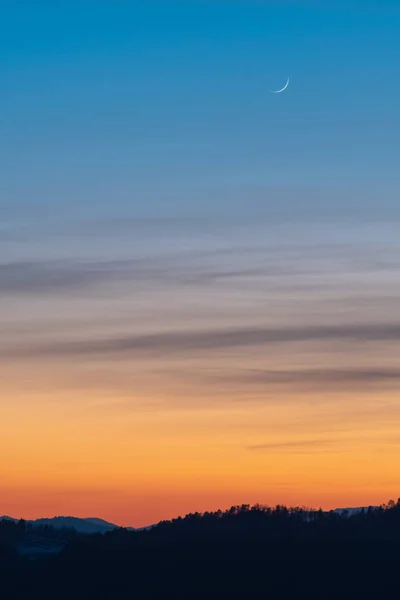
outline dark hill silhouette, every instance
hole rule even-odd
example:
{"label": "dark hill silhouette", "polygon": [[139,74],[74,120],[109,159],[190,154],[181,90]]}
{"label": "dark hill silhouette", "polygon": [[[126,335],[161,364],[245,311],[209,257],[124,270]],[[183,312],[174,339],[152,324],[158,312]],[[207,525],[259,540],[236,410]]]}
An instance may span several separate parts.
{"label": "dark hill silhouette", "polygon": [[[69,516],[59,516],[51,518],[42,518],[34,520],[28,520],[26,523],[36,527],[41,526],[49,526],[58,529],[73,528],[79,533],[89,534],[100,533],[104,533],[118,528],[118,525],[106,521],[98,518],[81,518]],[[0,521],[7,520],[17,522],[18,519],[6,516],[0,517]]]}
{"label": "dark hill silhouette", "polygon": [[[370,508],[347,514],[286,507],[235,506],[228,510],[202,514],[196,513],[161,523],[147,531],[112,530],[104,534],[80,535],[75,532],[65,539],[60,554],[33,561],[20,556],[13,550],[32,530],[23,522],[0,522],[0,572],[1,598],[45,598],[58,599],[137,598],[141,600],[151,598],[219,598],[314,598],[333,599],[396,598],[400,596],[400,500],[378,508]],[[48,536],[61,535],[61,531],[43,527]]]}
{"label": "dark hill silhouette", "polygon": [[104,533],[107,531],[111,531],[117,528],[118,526],[101,519],[95,518],[80,518],[68,516],[69,517],[63,517],[59,517],[38,519],[30,523],[36,526],[48,525],[57,529],[71,528],[75,529],[78,533],[90,534],[99,533]]}

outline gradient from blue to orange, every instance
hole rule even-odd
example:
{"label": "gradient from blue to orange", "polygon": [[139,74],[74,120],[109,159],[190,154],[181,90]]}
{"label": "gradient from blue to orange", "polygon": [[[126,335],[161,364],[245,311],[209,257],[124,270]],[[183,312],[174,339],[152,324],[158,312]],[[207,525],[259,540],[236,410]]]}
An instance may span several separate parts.
{"label": "gradient from blue to orange", "polygon": [[[205,510],[243,502],[290,503],[327,506],[376,503],[397,495],[400,440],[397,433],[400,366],[396,351],[400,335],[398,307],[400,293],[398,176],[400,79],[398,75],[400,14],[395,2],[237,2],[70,2],[6,3],[0,25],[0,65],[3,92],[0,98],[0,327],[0,452],[0,512],[28,518],[64,514],[100,516],[123,524],[142,525],[192,510]],[[273,96],[267,91],[284,84],[288,75],[292,83],[284,94]]]}

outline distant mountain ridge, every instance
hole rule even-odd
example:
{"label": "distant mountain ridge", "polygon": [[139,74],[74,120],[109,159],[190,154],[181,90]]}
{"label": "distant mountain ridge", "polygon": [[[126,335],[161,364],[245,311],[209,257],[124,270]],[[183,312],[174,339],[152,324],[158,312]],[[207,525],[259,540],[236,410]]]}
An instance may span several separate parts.
{"label": "distant mountain ridge", "polygon": [[358,507],[338,508],[334,509],[333,513],[334,512],[338,514],[342,514],[346,513],[350,516],[352,516],[361,512],[362,511],[366,511],[370,509],[375,510],[379,509],[378,508],[377,506],[365,506],[363,507]]}
{"label": "distant mountain ridge", "polygon": [[[50,526],[56,529],[73,528],[79,533],[91,534],[98,533],[104,533],[119,528],[119,526],[101,519],[92,517],[86,518],[82,518],[67,516],[59,516],[51,518],[42,518],[34,520],[26,520],[26,522],[34,526]],[[5,520],[18,521],[18,519],[4,515],[0,517],[0,520]],[[134,528],[128,528],[131,530]]]}
{"label": "distant mountain ridge", "polygon": [[[79,533],[88,534],[105,533],[120,528],[120,526],[102,519],[93,517],[81,518],[70,516],[58,516],[51,518],[41,518],[34,520],[26,520],[26,522],[34,526],[50,526],[56,529],[62,529],[66,528],[73,529]],[[341,515],[346,514],[350,516],[357,514],[363,510],[367,510],[370,508],[374,510],[379,507],[374,506],[370,507],[359,507],[337,508],[332,511]],[[152,526],[139,528],[125,527],[128,531],[139,531],[145,529],[151,529]],[[16,522],[20,519],[3,515],[0,520],[8,520]]]}

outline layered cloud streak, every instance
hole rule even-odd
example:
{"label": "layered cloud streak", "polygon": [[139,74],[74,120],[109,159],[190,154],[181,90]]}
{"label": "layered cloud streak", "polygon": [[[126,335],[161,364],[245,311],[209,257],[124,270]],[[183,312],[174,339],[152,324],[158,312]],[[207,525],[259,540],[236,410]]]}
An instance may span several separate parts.
{"label": "layered cloud streak", "polygon": [[[226,395],[223,387],[235,386],[235,394],[246,396],[246,389],[269,387],[296,395],[300,389],[365,391],[368,387],[398,386],[400,365],[393,350],[400,340],[400,324],[396,308],[400,294],[399,245],[388,224],[377,228],[344,223],[340,235],[331,233],[328,223],[285,223],[166,221],[124,221],[91,226],[89,239],[84,236],[81,225],[72,236],[73,224],[58,223],[62,235],[56,236],[57,220],[51,236],[38,220],[30,222],[30,236],[38,242],[29,245],[30,253],[17,237],[0,263],[0,298],[2,305],[3,336],[0,341],[0,360],[8,370],[19,364],[58,364],[57,372],[68,372],[73,379],[84,367],[100,363],[119,393],[118,377],[110,376],[114,368],[123,382],[125,369],[148,383],[157,371],[155,393],[160,394],[163,379],[168,390],[173,380],[193,387],[187,402],[195,402],[194,396],[211,393],[214,403]],[[98,384],[93,380],[94,394]]]}

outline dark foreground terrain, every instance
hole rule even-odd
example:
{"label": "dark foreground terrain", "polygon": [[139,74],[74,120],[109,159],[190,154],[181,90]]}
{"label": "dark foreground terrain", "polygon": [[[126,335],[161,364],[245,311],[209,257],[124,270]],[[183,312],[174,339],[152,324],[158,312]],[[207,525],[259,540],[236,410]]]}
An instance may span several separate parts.
{"label": "dark foreground terrain", "polygon": [[[283,598],[326,599],[400,598],[400,501],[377,509],[370,509],[351,516],[282,507],[271,508],[242,506],[223,512],[195,514],[162,523],[148,531],[131,532],[123,529],[96,535],[78,535],[71,531],[56,531],[49,527],[34,529],[23,522],[15,523],[5,521],[0,524],[0,599],[111,599],[175,599]],[[59,549],[56,553],[43,552],[33,556],[20,553],[29,545]]]}

